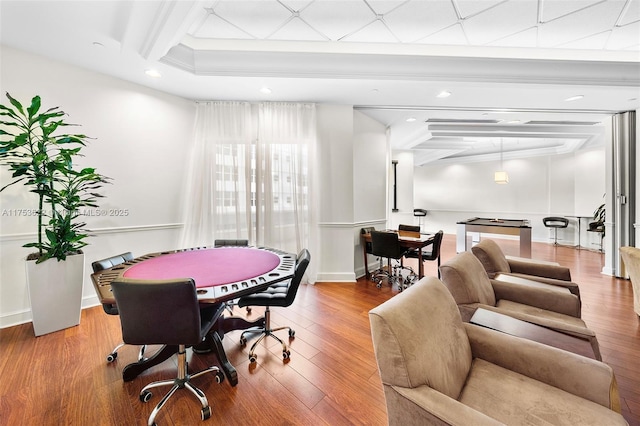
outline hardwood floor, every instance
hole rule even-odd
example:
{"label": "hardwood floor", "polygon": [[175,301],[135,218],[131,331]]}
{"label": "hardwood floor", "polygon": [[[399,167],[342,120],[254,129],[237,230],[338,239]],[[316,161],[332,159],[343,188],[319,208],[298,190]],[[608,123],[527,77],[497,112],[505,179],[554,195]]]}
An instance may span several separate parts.
{"label": "hardwood floor", "polygon": [[[214,415],[205,424],[245,425],[386,424],[384,399],[371,344],[368,311],[398,292],[386,286],[379,290],[374,284],[361,279],[356,283],[318,283],[313,286],[302,286],[294,304],[289,308],[274,308],[272,318],[274,325],[292,325],[296,331],[296,337],[291,343],[291,360],[286,364],[282,362],[279,345],[271,338],[258,351],[258,362],[253,368],[247,360],[248,348],[238,347],[239,332],[230,333],[223,339],[227,354],[239,372],[239,384],[232,388],[227,381],[217,384],[205,376],[193,380],[207,395]],[[104,358],[120,340],[119,317],[106,315],[100,307],[83,310],[80,326],[35,338],[30,323],[0,330],[0,425],[144,425],[152,409],[167,389],[159,388],[149,403],[139,402],[138,392],[148,382],[175,376],[175,360],[163,363],[130,382],[123,382],[121,376],[123,367],[138,356],[136,347],[124,347],[115,363],[107,364]],[[603,358],[615,371],[620,391],[623,413],[630,425],[640,425],[640,321],[632,310],[632,290],[629,282],[600,274],[604,256],[591,251],[534,243],[532,257],[557,261],[571,268],[573,279],[581,285],[584,320],[597,334]],[[157,416],[159,425],[196,425],[201,423],[199,404],[188,391],[179,390]],[[190,354],[190,370],[194,372],[216,363],[215,356]],[[455,255],[455,235],[445,235],[442,249],[443,261]],[[517,242],[498,240],[507,254],[517,255]],[[427,275],[436,275],[435,261],[424,265]],[[249,318],[260,316],[262,310],[255,308]],[[236,313],[244,314],[244,310],[235,308]]]}

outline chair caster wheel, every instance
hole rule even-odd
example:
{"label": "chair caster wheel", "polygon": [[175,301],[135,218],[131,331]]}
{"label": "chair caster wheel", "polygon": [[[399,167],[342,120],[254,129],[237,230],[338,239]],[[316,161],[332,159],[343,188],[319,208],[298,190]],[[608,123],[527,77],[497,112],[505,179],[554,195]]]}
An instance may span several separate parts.
{"label": "chair caster wheel", "polygon": [[209,419],[211,416],[211,410],[209,406],[208,406],[201,409],[201,420],[204,420],[202,421]]}
{"label": "chair caster wheel", "polygon": [[284,351],[283,352],[283,360],[286,360],[290,358],[290,351],[288,350]]}
{"label": "chair caster wheel", "polygon": [[216,382],[217,383],[219,384],[223,382],[225,377],[224,373],[222,371],[218,371],[215,378]]}
{"label": "chair caster wheel", "polygon": [[296,337],[295,336],[295,330],[291,329],[289,329],[289,333],[288,333],[290,338]]}
{"label": "chair caster wheel", "polygon": [[153,395],[151,391],[147,390],[144,390],[139,396],[140,401],[145,403],[149,401]]}
{"label": "chair caster wheel", "polygon": [[249,355],[249,359],[250,363],[255,363],[257,359],[257,356],[253,354],[251,355]]}
{"label": "chair caster wheel", "polygon": [[109,364],[110,363],[116,360],[119,353],[115,352],[107,355],[106,360]]}
{"label": "chair caster wheel", "polygon": [[247,343],[247,339],[243,336],[241,336],[239,342],[241,346],[245,346]]}

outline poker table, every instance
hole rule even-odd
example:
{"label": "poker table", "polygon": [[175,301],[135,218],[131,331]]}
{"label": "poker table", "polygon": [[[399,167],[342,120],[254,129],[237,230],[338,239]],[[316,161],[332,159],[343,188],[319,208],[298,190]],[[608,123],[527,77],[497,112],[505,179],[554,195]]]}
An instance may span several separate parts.
{"label": "poker table", "polygon": [[[111,282],[124,279],[149,280],[158,280],[190,278],[195,282],[198,300],[202,305],[221,304],[234,299],[263,290],[275,283],[292,278],[295,271],[296,255],[267,247],[228,247],[201,247],[152,253],[95,273],[91,277],[98,291],[98,297],[101,303],[116,303],[111,291]],[[262,325],[263,317],[251,322],[241,318],[227,318],[221,316],[206,339],[206,343],[216,354],[223,370],[232,385],[237,384],[237,372],[227,359],[221,340],[226,332]],[[177,351],[177,346],[167,345],[152,356],[126,366],[123,371],[123,380],[128,381],[132,380],[145,370],[167,359]]]}
{"label": "poker table", "polygon": [[467,233],[480,233],[510,235],[519,236],[520,244],[520,257],[531,258],[531,227],[528,220],[524,219],[498,219],[473,217],[464,221],[457,222],[457,245],[456,243],[457,252],[462,252],[470,249],[469,239],[467,237]]}

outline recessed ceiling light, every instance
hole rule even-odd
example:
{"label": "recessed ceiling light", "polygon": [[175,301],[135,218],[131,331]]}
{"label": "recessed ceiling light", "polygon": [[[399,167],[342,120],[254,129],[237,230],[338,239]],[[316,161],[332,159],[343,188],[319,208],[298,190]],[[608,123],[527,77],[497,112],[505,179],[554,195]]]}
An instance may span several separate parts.
{"label": "recessed ceiling light", "polygon": [[406,122],[415,122],[416,120],[416,118],[414,117],[410,117],[406,119]]}
{"label": "recessed ceiling light", "polygon": [[270,88],[266,87],[262,87],[260,90],[261,93],[266,94],[271,94],[272,92],[272,90]]}
{"label": "recessed ceiling light", "polygon": [[438,98],[445,98],[450,96],[451,94],[451,92],[444,90],[437,95]]}
{"label": "recessed ceiling light", "polygon": [[145,74],[150,77],[155,78],[160,78],[161,76],[161,74],[158,70],[154,69],[147,69],[146,71],[145,69]]}
{"label": "recessed ceiling light", "polygon": [[578,100],[584,98],[584,95],[577,95],[575,96],[570,97],[566,99],[564,100],[566,101],[573,101]]}

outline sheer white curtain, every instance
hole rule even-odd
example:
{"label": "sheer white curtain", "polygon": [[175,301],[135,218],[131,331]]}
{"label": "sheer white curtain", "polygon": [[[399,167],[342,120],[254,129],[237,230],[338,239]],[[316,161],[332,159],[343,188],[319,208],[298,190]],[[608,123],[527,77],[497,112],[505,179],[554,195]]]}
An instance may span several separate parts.
{"label": "sheer white curtain", "polygon": [[[182,245],[187,246],[211,245],[216,238],[247,238],[252,244],[268,246],[297,253],[303,248],[309,249],[313,259],[316,246],[315,200],[312,196],[315,179],[311,159],[315,158],[316,142],[316,124],[315,105],[291,103],[261,103],[257,105],[237,102],[208,102],[198,104],[195,138],[191,159],[185,203],[185,223]],[[310,282],[315,281],[315,269],[312,261],[307,273]]]}
{"label": "sheer white curtain", "polygon": [[242,102],[207,102],[197,104],[195,135],[188,171],[188,178],[185,196],[185,213],[182,247],[212,245],[215,238],[247,238],[251,222],[251,196],[250,192],[252,137],[251,104]]}

